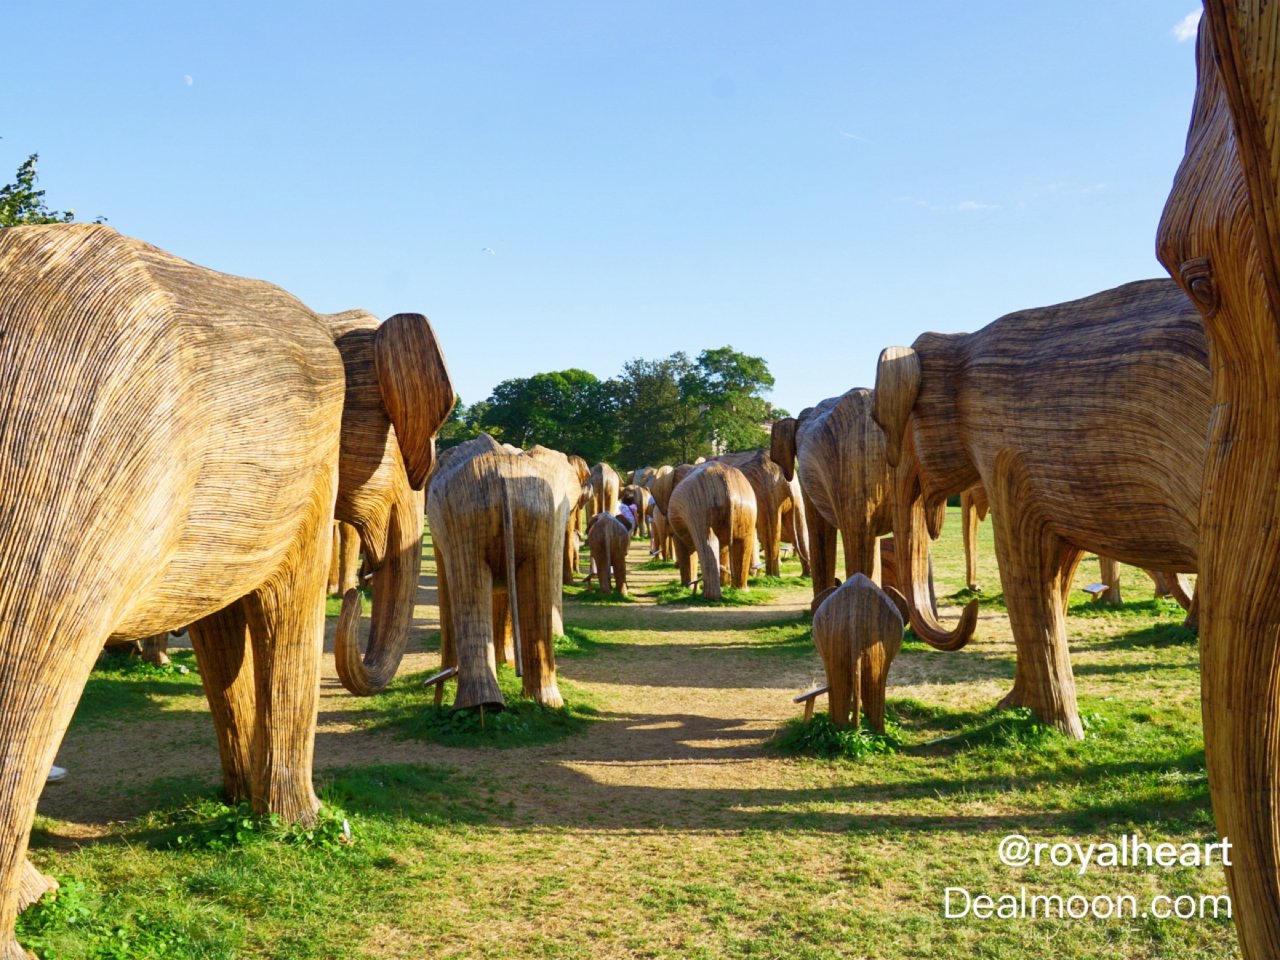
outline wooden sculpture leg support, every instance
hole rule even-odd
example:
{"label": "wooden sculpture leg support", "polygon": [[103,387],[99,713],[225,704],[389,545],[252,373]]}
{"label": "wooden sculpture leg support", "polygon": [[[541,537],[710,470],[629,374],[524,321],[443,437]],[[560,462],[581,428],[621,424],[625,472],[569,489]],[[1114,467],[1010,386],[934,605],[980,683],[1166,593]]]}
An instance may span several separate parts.
{"label": "wooden sculpture leg support", "polygon": [[826,522],[817,510],[807,504],[806,521],[808,526],[810,563],[813,591],[815,597],[824,590],[835,585],[837,538],[837,530],[835,526]]}
{"label": "wooden sculpture leg support", "polygon": [[[745,538],[734,540],[728,551],[728,563],[732,585],[738,589],[747,589],[750,571],[755,552],[755,543]],[[775,555],[778,548],[775,542]]]}
{"label": "wooden sculpture leg support", "polygon": [[703,595],[706,599],[717,600],[722,598],[721,581],[721,566],[723,559],[719,541],[714,532],[709,530],[703,533],[697,545],[697,552],[703,580]]}
{"label": "wooden sculpture leg support", "polygon": [[971,494],[967,491],[962,496],[961,512],[962,534],[966,573],[966,586],[971,590],[979,590],[977,567],[977,547],[980,518]]}
{"label": "wooden sculpture leg support", "polygon": [[782,520],[782,508],[780,504],[775,507],[762,505],[759,510],[759,535],[763,546],[765,573],[770,576],[780,576]]}
{"label": "wooden sculpture leg support", "polygon": [[1078,740],[1084,737],[1079,718],[1066,634],[1065,611],[1069,596],[1067,591],[1083,552],[1062,542],[1040,522],[1030,505],[1020,502],[1028,485],[1022,482],[1017,455],[1003,452],[997,457],[992,484],[988,485],[1001,580],[1017,652],[1014,689],[1001,702],[1002,707],[1026,706],[1043,722]]}
{"label": "wooden sculpture leg support", "polygon": [[[15,925],[23,887],[31,881],[26,851],[37,803],[58,748],[104,640],[103,636],[76,644],[63,637],[64,645],[58,656],[37,656],[29,646],[14,651],[0,650],[0,701],[5,704],[4,716],[0,717],[0,782],[6,785],[4,802],[0,807],[0,960],[27,960],[28,955],[16,942]],[[49,690],[63,690],[63,696],[50,697]]]}
{"label": "wooden sculpture leg support", "polygon": [[563,699],[557,687],[551,618],[553,599],[548,587],[556,581],[551,564],[554,558],[537,553],[524,559],[517,569],[516,601],[518,609],[523,678],[522,693],[542,705],[557,708],[563,706]]}
{"label": "wooden sculpture leg support", "polygon": [[691,584],[695,578],[695,558],[691,550],[677,537],[673,537],[675,554],[680,582],[684,586]]}
{"label": "wooden sculpture leg support", "polygon": [[253,737],[251,797],[255,811],[276,813],[288,821],[312,822],[320,805],[313,788],[312,769],[318,700],[323,628],[327,550],[320,550],[321,537],[313,536],[297,567],[247,597],[246,608],[254,669],[256,713]]}
{"label": "wooden sculpture leg support", "polygon": [[252,746],[256,722],[254,668],[244,599],[190,626],[189,633],[207,699],[210,706],[223,772],[224,793],[233,803],[250,800],[253,767]]}

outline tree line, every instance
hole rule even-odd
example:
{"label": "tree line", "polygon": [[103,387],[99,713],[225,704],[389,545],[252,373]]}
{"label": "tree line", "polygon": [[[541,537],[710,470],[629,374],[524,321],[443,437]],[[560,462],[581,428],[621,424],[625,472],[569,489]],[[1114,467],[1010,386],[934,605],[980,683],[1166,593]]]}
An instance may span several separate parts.
{"label": "tree line", "polygon": [[681,351],[663,359],[629,361],[618,375],[605,381],[577,368],[506,380],[498,384],[488,398],[466,407],[460,402],[440,434],[438,444],[446,448],[486,431],[500,441],[524,448],[537,444],[580,455],[590,463],[607,462],[629,469],[645,465],[676,464],[707,456],[768,445],[768,423],[787,414],[762,396],[775,384],[765,360],[724,347],[701,351],[694,360]]}

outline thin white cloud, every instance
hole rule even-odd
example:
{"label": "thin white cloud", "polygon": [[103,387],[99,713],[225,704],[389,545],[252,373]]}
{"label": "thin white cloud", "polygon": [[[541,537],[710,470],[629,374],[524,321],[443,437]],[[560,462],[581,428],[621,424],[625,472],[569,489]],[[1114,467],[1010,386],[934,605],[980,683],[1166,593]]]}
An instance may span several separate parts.
{"label": "thin white cloud", "polygon": [[193,77],[188,74],[183,76],[184,83],[189,87],[193,85],[194,81]]}
{"label": "thin white cloud", "polygon": [[1198,8],[1188,14],[1172,28],[1171,33],[1178,42],[1185,42],[1195,39],[1202,13],[1202,9]]}
{"label": "thin white cloud", "polygon": [[870,143],[871,141],[861,136],[845,131],[841,131],[841,136],[846,139],[853,140],[864,143]]}
{"label": "thin white cloud", "polygon": [[901,202],[907,203],[913,206],[935,212],[948,213],[966,213],[1000,209],[998,205],[979,202],[974,200],[966,200],[952,204],[938,204],[923,199],[910,196],[900,197]]}

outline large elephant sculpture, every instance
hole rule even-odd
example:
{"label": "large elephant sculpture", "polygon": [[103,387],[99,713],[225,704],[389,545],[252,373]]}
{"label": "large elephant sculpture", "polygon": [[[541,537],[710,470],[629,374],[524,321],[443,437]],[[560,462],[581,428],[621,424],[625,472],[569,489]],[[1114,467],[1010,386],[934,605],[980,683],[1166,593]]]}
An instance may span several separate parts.
{"label": "large elephant sculpture", "polygon": [[1280,957],[1280,644],[1276,630],[1280,619],[1280,546],[1274,534],[1280,530],[1280,297],[1280,67],[1280,6],[1260,0],[1205,0],[1197,53],[1198,82],[1186,148],[1158,229],[1158,257],[1194,301],[1203,317],[1212,374],[1212,408],[1200,514],[1198,598],[1206,764],[1218,832],[1232,843],[1232,865],[1226,869],[1243,956],[1248,960]]}
{"label": "large elephant sculpture", "polygon": [[[228,794],[290,820],[310,820],[319,808],[311,776],[334,502],[343,487],[356,497],[367,477],[343,474],[344,360],[325,319],[271,284],[215,273],[100,225],[71,224],[0,229],[0,584],[0,850],[0,957],[25,957],[13,934],[20,887],[32,872],[24,857],[37,798],[98,653],[108,641],[152,635],[188,624],[214,720]],[[387,402],[405,467],[420,487],[432,465],[435,410],[419,406],[422,383],[412,344],[435,339],[422,316],[398,314],[371,335],[381,402]],[[354,511],[345,518],[375,533],[378,524]]]}
{"label": "large elephant sculpture", "polygon": [[483,707],[500,710],[505,704],[496,680],[496,665],[509,617],[524,694],[547,706],[560,707],[563,702],[556,683],[553,643],[553,612],[562,595],[564,534],[572,505],[579,501],[582,487],[579,475],[564,454],[537,445],[524,452],[483,435],[452,448],[433,474],[428,491],[426,511],[435,549],[441,605],[443,663],[459,667],[455,709]]}
{"label": "large elephant sculpture", "polygon": [[693,582],[692,557],[697,555],[701,569],[703,596],[708,599],[720,599],[722,595],[722,578],[726,575],[734,588],[745,589],[756,550],[756,502],[754,492],[742,472],[726,463],[710,461],[691,469],[673,489],[669,503],[669,514],[681,579],[686,584]]}
{"label": "large elephant sculpture", "polygon": [[593,489],[590,479],[591,471],[583,457],[572,453],[567,458],[570,465],[579,478],[580,487],[578,499],[571,507],[565,536],[563,582],[572,583],[578,574],[579,556],[583,518],[586,506],[593,500]]}
{"label": "large elephant sculpture", "polygon": [[914,630],[923,640],[940,649],[959,649],[973,636],[979,603],[971,601],[954,630],[945,630],[929,610],[922,574],[944,500],[981,482],[990,501],[997,559],[1017,655],[1015,685],[1003,704],[1030,707],[1039,718],[1072,736],[1082,737],[1067,646],[1065,610],[1076,567],[1086,550],[1146,568],[1175,572],[1196,570],[1199,490],[1210,404],[1203,332],[1194,307],[1172,281],[1148,279],[1067,303],[1009,314],[973,334],[923,334],[911,348],[890,348],[880,355],[873,415],[884,431],[893,477],[893,514],[898,566]]}
{"label": "large elephant sculpture", "polygon": [[799,478],[794,476],[787,478],[765,450],[753,450],[720,455],[716,460],[735,467],[743,473],[755,493],[757,506],[757,539],[764,555],[765,574],[776,577],[780,575],[781,544],[785,540],[793,544],[802,563],[802,575],[810,575],[807,522]]}
{"label": "large elephant sculpture", "polygon": [[616,516],[620,499],[621,481],[615,469],[607,463],[596,463],[591,469],[590,477],[593,493],[589,516],[594,516],[602,511]]}

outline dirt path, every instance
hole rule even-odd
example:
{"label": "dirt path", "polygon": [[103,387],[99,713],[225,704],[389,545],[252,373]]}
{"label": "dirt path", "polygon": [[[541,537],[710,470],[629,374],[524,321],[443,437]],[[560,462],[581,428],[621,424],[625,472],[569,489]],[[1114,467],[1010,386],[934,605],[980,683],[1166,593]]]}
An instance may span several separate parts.
{"label": "dirt path", "polygon": [[[795,622],[809,604],[808,586],[788,589],[767,605],[736,607],[661,605],[641,594],[672,579],[674,571],[638,569],[648,558],[647,543],[636,540],[629,556],[634,604],[567,603],[566,620],[608,636],[625,635],[625,643],[610,643],[590,657],[560,659],[559,673],[589,690],[601,705],[602,718],[583,735],[550,745],[518,750],[448,748],[361,729],[352,700],[337,681],[331,654],[325,657],[315,757],[317,773],[373,763],[435,763],[457,768],[495,784],[519,823],[625,830],[665,825],[714,830],[750,826],[755,818],[749,811],[769,802],[771,790],[794,799],[822,786],[822,770],[795,764],[766,751],[764,744],[782,721],[800,711],[790,698],[823,678],[817,656],[751,656],[751,629]],[[67,822],[58,832],[74,836],[91,835],[104,824],[137,815],[158,803],[156,778],[171,778],[175,794],[219,783],[217,756],[204,700],[197,690],[165,702],[163,717],[115,727],[71,731],[58,759],[73,772],[68,782],[46,791],[39,812]],[[440,658],[424,650],[426,638],[439,628],[433,567],[428,557],[404,672],[434,669]],[[972,684],[970,696],[989,699],[999,690]],[[918,683],[922,678],[898,674],[896,685]]]}

